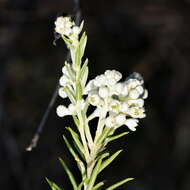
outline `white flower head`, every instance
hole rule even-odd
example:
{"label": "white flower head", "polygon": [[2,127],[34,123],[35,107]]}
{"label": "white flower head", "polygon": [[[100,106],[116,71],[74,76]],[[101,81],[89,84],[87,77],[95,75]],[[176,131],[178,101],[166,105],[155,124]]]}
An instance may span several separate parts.
{"label": "white flower head", "polygon": [[103,98],[107,98],[109,95],[109,89],[106,87],[100,87],[99,89],[99,93],[98,91],[100,97]]}
{"label": "white flower head", "polygon": [[60,16],[62,17],[58,17],[55,22],[55,31],[60,34],[63,35],[69,36],[72,32],[72,27],[74,24],[71,20],[71,18],[70,17],[66,17]]}
{"label": "white flower head", "polygon": [[69,109],[62,105],[59,105],[56,110],[56,112],[59,117],[63,117],[69,115],[71,115],[71,113]]}
{"label": "white flower head", "polygon": [[58,93],[60,97],[64,98],[68,97],[67,96],[66,92],[65,92],[63,87],[61,87],[60,89],[59,87]]}
{"label": "white flower head", "polygon": [[95,106],[99,106],[101,103],[102,102],[100,96],[99,98],[98,94],[91,94],[88,96],[88,100],[91,105]]}
{"label": "white flower head", "polygon": [[118,126],[124,125],[126,120],[126,116],[124,114],[120,114],[116,116],[115,119]]}
{"label": "white flower head", "polygon": [[144,108],[136,107],[133,107],[129,108],[127,112],[131,117],[136,118],[142,118],[146,117],[146,114],[143,112],[145,112]]}
{"label": "white flower head", "polygon": [[136,119],[128,119],[125,121],[125,125],[132,131],[136,131],[136,127],[138,126],[138,120]]}
{"label": "white flower head", "polygon": [[120,101],[112,99],[109,101],[109,111],[111,111],[115,113],[118,113],[120,109],[121,103],[120,105]]}
{"label": "white flower head", "polygon": [[140,93],[138,94],[143,94],[144,90],[143,86],[139,85],[141,86],[137,86],[135,89]]}
{"label": "white flower head", "polygon": [[135,88],[140,85],[142,84],[142,82],[136,79],[130,79],[126,81],[126,83],[128,87],[129,90]]}
{"label": "white flower head", "polygon": [[122,74],[119,72],[115,70],[107,70],[106,72],[105,70],[105,74],[104,72],[106,79],[107,77],[107,81],[108,85],[113,85],[117,83],[122,77]]}
{"label": "white flower head", "polygon": [[107,83],[107,77],[106,79],[105,75],[102,74],[98,76],[93,80],[94,85],[97,87],[105,86]]}
{"label": "white flower head", "polygon": [[62,73],[65,75],[69,76],[69,74],[65,65],[64,67],[63,65],[62,69]]}
{"label": "white flower head", "polygon": [[124,84],[120,82],[118,83],[117,83],[114,85],[113,92],[114,93],[118,95],[122,93],[124,85],[122,85]]}
{"label": "white flower head", "polygon": [[133,106],[142,107],[144,106],[144,100],[142,99],[136,99],[134,100],[128,100],[128,102],[129,106]]}
{"label": "white flower head", "polygon": [[135,89],[133,89],[129,91],[129,98],[133,99],[137,99],[140,95],[140,93]]}
{"label": "white flower head", "polygon": [[145,99],[148,97],[148,91],[145,89],[144,93],[142,98]]}
{"label": "white flower head", "polygon": [[68,84],[69,80],[65,75],[62,75],[59,81],[60,85],[62,86],[66,86]]}
{"label": "white flower head", "polygon": [[101,117],[100,116],[102,112],[102,108],[99,107],[98,106],[88,118],[89,121],[97,117]]}
{"label": "white flower head", "polygon": [[73,34],[78,36],[80,33],[80,28],[78,26],[74,26],[72,29]]}
{"label": "white flower head", "polygon": [[129,107],[128,103],[127,102],[123,102],[120,107],[120,112],[127,114]]}

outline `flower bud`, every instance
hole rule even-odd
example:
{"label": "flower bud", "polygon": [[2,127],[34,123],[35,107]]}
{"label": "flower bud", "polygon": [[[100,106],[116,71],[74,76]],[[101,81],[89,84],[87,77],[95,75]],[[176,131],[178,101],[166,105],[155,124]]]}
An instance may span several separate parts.
{"label": "flower bud", "polygon": [[106,87],[100,87],[99,90],[99,95],[101,98],[105,98],[109,96],[109,89]]}
{"label": "flower bud", "polygon": [[139,93],[136,89],[131,89],[133,90],[130,90],[129,94],[129,98],[133,99],[137,99],[138,98],[140,94]]}
{"label": "flower bud", "polygon": [[65,98],[67,97],[67,95],[64,90],[64,88],[59,88],[58,93],[60,97]]}
{"label": "flower bud", "polygon": [[100,97],[96,94],[91,94],[93,95],[89,95],[88,98],[89,103],[94,106],[98,106],[101,102],[101,101]]}
{"label": "flower bud", "polygon": [[59,105],[56,110],[56,112],[59,117],[63,117],[67,115],[71,115],[71,113],[65,106],[61,105]]}
{"label": "flower bud", "polygon": [[126,120],[126,116],[124,114],[121,114],[117,115],[115,119],[118,126],[124,125]]}
{"label": "flower bud", "polygon": [[136,127],[138,126],[138,120],[136,119],[128,119],[125,121],[125,125],[132,131],[136,131]]}
{"label": "flower bud", "polygon": [[65,86],[69,81],[67,77],[64,75],[62,75],[59,81],[59,82],[61,86]]}

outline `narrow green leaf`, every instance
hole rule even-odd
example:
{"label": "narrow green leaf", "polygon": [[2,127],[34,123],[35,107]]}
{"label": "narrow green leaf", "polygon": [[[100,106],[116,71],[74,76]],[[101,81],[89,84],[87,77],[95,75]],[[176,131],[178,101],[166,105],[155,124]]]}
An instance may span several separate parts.
{"label": "narrow green leaf", "polygon": [[80,67],[81,63],[81,56],[80,51],[81,53],[80,49],[80,45],[78,45],[76,49],[75,56],[75,63],[74,64],[79,67]]}
{"label": "narrow green leaf", "polygon": [[60,158],[59,157],[59,161],[60,161],[62,165],[70,180],[74,190],[77,190],[77,184],[75,179],[72,173],[67,166],[64,161]]}
{"label": "narrow green leaf", "polygon": [[122,151],[123,150],[120,150],[116,152],[106,160],[103,162],[100,168],[99,172],[100,172],[110,164]]}
{"label": "narrow green leaf", "polygon": [[81,32],[83,28],[84,24],[84,20],[83,19],[80,25],[79,30]]}
{"label": "narrow green leaf", "polygon": [[110,142],[122,137],[128,134],[130,132],[125,132],[121,133],[121,134],[109,137],[108,138],[107,142]]}
{"label": "narrow green leaf", "polygon": [[104,182],[100,182],[94,186],[93,190],[97,190],[101,188],[104,184]]}
{"label": "narrow green leaf", "polygon": [[88,179],[86,178],[84,179],[83,180],[80,184],[79,183],[78,190],[81,190],[82,186],[86,183]]}
{"label": "narrow green leaf", "polygon": [[108,152],[100,152],[97,157],[97,159],[98,161],[101,157],[102,160],[110,155]]}
{"label": "narrow green leaf", "polygon": [[83,32],[82,36],[79,43],[80,45],[80,51],[81,59],[83,57],[86,46],[87,41],[87,37],[85,32]]}
{"label": "narrow green leaf", "polygon": [[67,38],[63,35],[61,35],[61,36],[68,47],[69,49],[71,47],[72,41]]}
{"label": "narrow green leaf", "polygon": [[66,62],[65,61],[65,66],[70,78],[72,79],[73,82],[75,79],[75,74],[71,67],[71,65]]}
{"label": "narrow green leaf", "polygon": [[46,180],[51,188],[53,190],[64,190],[62,189],[55,184],[55,183],[51,181],[47,178],[46,179]]}
{"label": "narrow green leaf", "polygon": [[84,148],[81,142],[80,142],[78,134],[75,132],[69,127],[65,128],[70,131],[68,132],[70,132],[73,139],[76,145],[79,152],[84,159],[84,151],[85,153]]}
{"label": "narrow green leaf", "polygon": [[122,185],[134,179],[135,178],[127,178],[123,180],[119,182],[118,182],[115,184],[105,189],[106,190],[113,190]]}
{"label": "narrow green leaf", "polygon": [[81,79],[81,84],[83,88],[85,87],[88,76],[88,59],[86,59],[81,69],[80,77]]}
{"label": "narrow green leaf", "polygon": [[79,121],[77,117],[75,116],[73,116],[73,119],[76,126],[79,127]]}
{"label": "narrow green leaf", "polygon": [[81,83],[82,82],[78,81],[76,83],[76,96],[78,100],[81,100],[82,96],[82,90]]}
{"label": "narrow green leaf", "polygon": [[74,158],[76,162],[78,167],[81,172],[82,177],[84,177],[85,172],[85,168],[84,164],[74,150],[65,136],[63,134],[63,138],[65,142],[67,147]]}
{"label": "narrow green leaf", "polygon": [[113,129],[109,128],[105,128],[100,136],[97,140],[96,144],[98,144],[102,143],[102,141],[106,139],[106,138]]}
{"label": "narrow green leaf", "polygon": [[94,169],[93,170],[92,175],[90,179],[90,181],[88,185],[87,190],[91,190],[92,189],[95,182],[98,174],[99,172],[100,167],[102,163],[102,158],[100,158],[97,163]]}
{"label": "narrow green leaf", "polygon": [[74,104],[76,103],[75,97],[72,91],[71,92],[71,88],[70,90],[67,86],[63,88],[65,89],[64,90],[66,93],[71,102]]}
{"label": "narrow green leaf", "polygon": [[76,53],[76,49],[72,46],[70,48],[71,59],[73,64],[75,64]]}

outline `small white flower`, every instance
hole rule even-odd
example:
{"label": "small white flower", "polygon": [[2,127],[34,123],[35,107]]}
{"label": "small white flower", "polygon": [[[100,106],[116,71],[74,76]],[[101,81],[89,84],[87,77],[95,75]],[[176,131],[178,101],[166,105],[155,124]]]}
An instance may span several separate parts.
{"label": "small white flower", "polygon": [[134,100],[128,100],[128,102],[129,106],[135,105],[133,106],[143,107],[144,105],[144,100],[142,99],[136,99]]}
{"label": "small white flower", "polygon": [[78,26],[74,26],[72,29],[74,35],[79,35],[80,33],[80,28]]}
{"label": "small white flower", "polygon": [[101,101],[100,97],[96,94],[92,94],[88,96],[88,100],[91,105],[96,106],[100,105]]}
{"label": "small white flower", "polygon": [[93,80],[94,85],[97,87],[103,86],[106,85],[107,81],[106,77],[102,74],[98,76]]}
{"label": "small white flower", "polygon": [[71,18],[69,17],[65,17],[61,16],[60,18],[59,16],[55,22],[55,31],[60,34],[63,35],[69,36],[72,32],[72,29],[71,29],[74,23],[72,21],[71,23]]}
{"label": "small white flower", "polygon": [[136,131],[136,127],[138,126],[138,120],[136,119],[128,119],[125,121],[125,125],[132,131]]}
{"label": "small white flower", "polygon": [[106,78],[111,79],[111,78],[115,79],[116,83],[117,82],[122,78],[122,74],[119,72],[115,70],[108,70],[104,72],[106,73],[105,74]]}
{"label": "small white flower", "polygon": [[84,94],[86,95],[87,94],[94,89],[94,80],[90,80],[87,84],[84,90]]}
{"label": "small white flower", "polygon": [[121,112],[126,114],[128,112],[129,106],[127,102],[123,102],[120,107],[120,110]]}
{"label": "small white flower", "polygon": [[116,116],[115,119],[118,126],[124,125],[126,120],[126,116],[124,114],[120,114]]}
{"label": "small white flower", "polygon": [[116,95],[117,93],[117,95],[121,93],[123,89],[123,85],[124,87],[123,83],[116,83],[113,89],[113,93],[114,91]]}
{"label": "small white flower", "polygon": [[140,85],[141,85],[142,82],[138,81],[140,80],[134,79],[128,79],[130,80],[126,81],[126,83],[128,87],[129,90],[133,88],[135,88]]}
{"label": "small white flower", "polygon": [[64,88],[59,88],[59,89],[58,93],[60,97],[65,98],[67,97],[67,95],[64,90]]}
{"label": "small white flower", "polygon": [[129,98],[133,99],[137,99],[138,98],[140,94],[139,93],[136,89],[133,89],[129,91]]}
{"label": "small white flower", "polygon": [[105,98],[109,96],[109,89],[106,87],[100,87],[99,90],[99,95],[101,98]]}
{"label": "small white flower", "polygon": [[59,105],[56,110],[56,112],[59,117],[63,117],[67,115],[71,115],[71,113],[69,109],[62,105]]}
{"label": "small white flower", "polygon": [[61,86],[65,86],[69,81],[69,79],[64,75],[62,75],[59,81],[59,82]]}
{"label": "small white flower", "polygon": [[69,76],[69,74],[65,65],[63,68],[62,66],[62,73],[68,76]]}
{"label": "small white flower", "polygon": [[117,83],[113,86],[114,87],[110,89],[112,89],[112,94],[120,95],[125,96],[129,95],[128,94],[128,89],[126,84],[124,83],[119,82]]}
{"label": "small white flower", "polygon": [[102,109],[104,108],[97,107],[94,111],[88,118],[89,121],[97,117],[101,117],[100,116],[102,112]]}
{"label": "small white flower", "polygon": [[117,127],[116,126],[116,122],[114,117],[110,116],[106,118],[105,123],[106,127],[111,128]]}
{"label": "small white flower", "polygon": [[118,113],[120,109],[121,104],[120,103],[118,100],[116,100],[110,99],[112,100],[108,100],[110,101],[109,104],[109,110],[115,113]]}
{"label": "small white flower", "polygon": [[134,107],[130,107],[132,108],[129,108],[127,113],[132,117],[135,118],[142,118],[146,117],[146,114],[143,112],[145,112],[144,108]]}
{"label": "small white flower", "polygon": [[137,86],[135,89],[141,94],[144,92],[144,88],[141,86]]}
{"label": "small white flower", "polygon": [[121,92],[121,95],[126,96],[128,95],[128,88],[126,84],[123,84],[123,88]]}
{"label": "small white flower", "polygon": [[110,87],[111,86],[115,84],[122,78],[122,74],[119,72],[115,70],[109,70],[105,71],[105,76],[107,79],[107,83]]}
{"label": "small white flower", "polygon": [[148,97],[148,91],[145,89],[144,93],[142,98],[145,99]]}

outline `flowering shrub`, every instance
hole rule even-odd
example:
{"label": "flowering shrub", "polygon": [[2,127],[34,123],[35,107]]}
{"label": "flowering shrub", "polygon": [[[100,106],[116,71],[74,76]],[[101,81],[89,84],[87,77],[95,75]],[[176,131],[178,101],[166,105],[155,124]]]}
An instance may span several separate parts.
{"label": "flowering shrub", "polygon": [[[127,126],[130,131],[135,131],[140,119],[145,117],[144,100],[147,98],[148,94],[147,90],[143,87],[144,81],[140,74],[134,73],[128,77],[125,81],[121,81],[123,75],[119,72],[114,70],[109,70],[93,79],[88,82],[88,58],[82,63],[82,59],[85,50],[87,39],[85,32],[80,36],[83,26],[83,21],[79,27],[77,27],[70,17],[58,17],[55,23],[55,30],[63,39],[71,53],[71,63],[66,62],[62,69],[63,74],[60,79],[59,97],[67,98],[71,101],[67,107],[63,105],[58,105],[56,112],[59,117],[72,116],[76,127],[76,132],[70,127],[66,127],[70,133],[74,143],[73,146],[64,135],[63,137],[70,152],[74,158],[81,173],[81,181],[77,180],[61,158],[60,160],[70,180],[74,190],[97,190],[104,186],[104,182],[96,182],[98,174],[104,169],[120,154],[121,150],[119,150],[111,156],[105,146],[110,142],[128,134],[128,131],[115,135],[115,131],[122,126]],[[92,136],[89,122],[95,118],[98,118],[98,121],[95,136]],[[134,178],[127,178],[111,186],[106,188],[106,190],[113,190]],[[53,190],[62,190],[54,183],[47,179],[49,184]],[[88,110],[91,105],[95,108],[90,115]]]}

